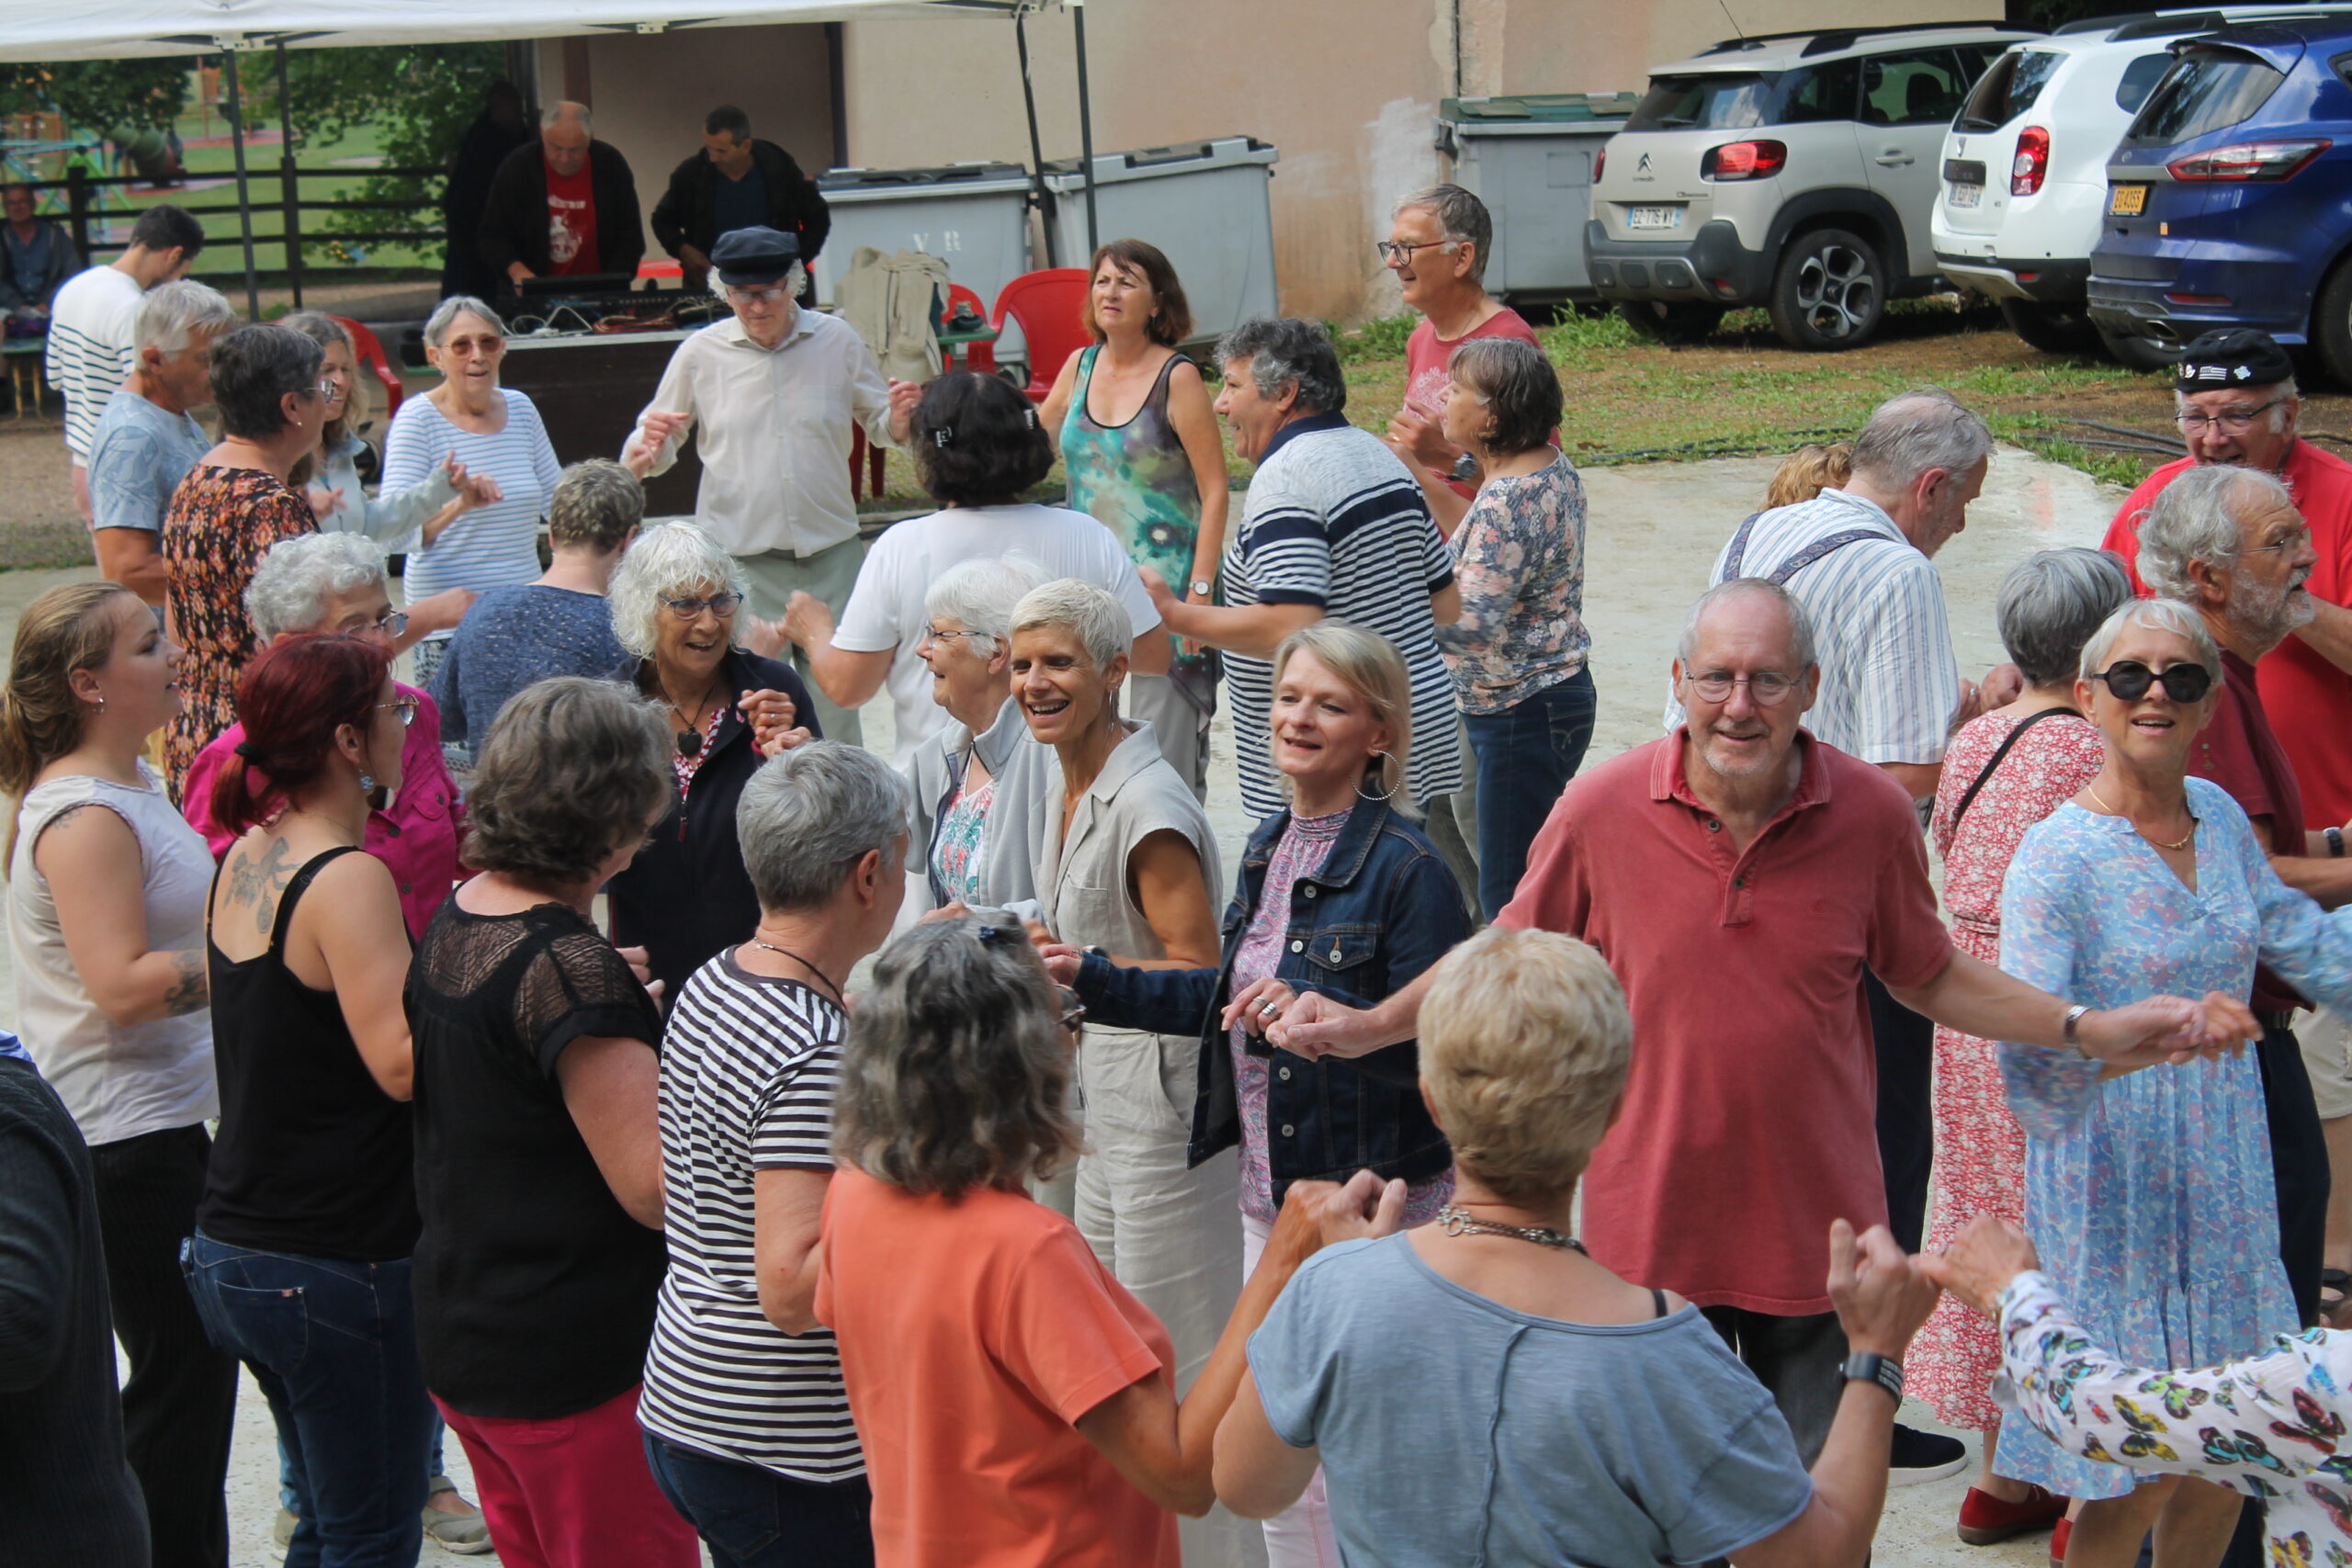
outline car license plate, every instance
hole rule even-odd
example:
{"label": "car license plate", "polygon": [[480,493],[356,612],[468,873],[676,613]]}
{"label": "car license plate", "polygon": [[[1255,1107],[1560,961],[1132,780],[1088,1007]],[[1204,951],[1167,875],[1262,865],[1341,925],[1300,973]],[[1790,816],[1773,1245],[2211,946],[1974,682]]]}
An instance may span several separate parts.
{"label": "car license plate", "polygon": [[1627,228],[1634,230],[1657,229],[1670,229],[1679,227],[1682,212],[1679,207],[1639,206],[1628,209]]}
{"label": "car license plate", "polygon": [[1980,185],[1967,184],[1955,184],[1951,187],[1950,205],[1955,209],[1977,209],[1981,204],[1984,187]]}
{"label": "car license plate", "polygon": [[2115,216],[2136,216],[2144,212],[2150,187],[2143,184],[2113,185],[2110,191],[2109,214]]}

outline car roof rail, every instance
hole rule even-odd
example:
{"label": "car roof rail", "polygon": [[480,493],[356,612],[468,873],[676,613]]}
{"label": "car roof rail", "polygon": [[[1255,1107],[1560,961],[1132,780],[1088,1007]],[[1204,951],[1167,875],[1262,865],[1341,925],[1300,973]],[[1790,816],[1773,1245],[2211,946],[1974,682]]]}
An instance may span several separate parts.
{"label": "car roof rail", "polygon": [[1814,28],[1748,35],[1719,40],[1700,52],[1700,57],[1759,49],[1769,44],[1800,39],[1812,40],[1801,53],[1806,57],[1847,48],[1862,39],[1888,34],[1929,30],[1967,30],[1975,29],[2039,34],[2047,30],[2030,25],[1976,19],[1958,21],[1924,21],[1858,28]]}

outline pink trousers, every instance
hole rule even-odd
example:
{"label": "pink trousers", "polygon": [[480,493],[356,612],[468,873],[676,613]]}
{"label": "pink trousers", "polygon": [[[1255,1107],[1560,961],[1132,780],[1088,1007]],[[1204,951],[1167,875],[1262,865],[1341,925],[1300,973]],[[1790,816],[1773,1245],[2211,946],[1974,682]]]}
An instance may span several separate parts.
{"label": "pink trousers", "polygon": [[493,1547],[505,1568],[698,1568],[698,1538],[660,1492],[647,1464],[637,1414],[639,1388],[633,1387],[612,1400],[568,1416],[539,1420],[470,1416],[435,1401],[468,1455]]}

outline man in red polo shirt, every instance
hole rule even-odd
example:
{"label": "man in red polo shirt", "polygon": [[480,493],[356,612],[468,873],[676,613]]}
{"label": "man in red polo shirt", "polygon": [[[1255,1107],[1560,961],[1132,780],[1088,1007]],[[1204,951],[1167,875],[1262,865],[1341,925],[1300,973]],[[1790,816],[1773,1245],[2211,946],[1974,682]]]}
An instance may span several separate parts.
{"label": "man in red polo shirt", "polygon": [[[2084,1053],[2117,1064],[2161,1060],[2188,1042],[2254,1032],[2242,1001],[2154,998],[2107,1012],[2072,1007],[1954,949],[1939,916],[1909,795],[1882,771],[1816,740],[1799,728],[1820,683],[1809,621],[1783,588],[1739,578],[1702,594],[1686,626],[1672,675],[1688,719],[1679,731],[1584,773],[1566,788],[1532,848],[1527,874],[1498,923],[1575,934],[1600,950],[1625,990],[1637,1043],[1623,1105],[1584,1178],[1582,1237],[1594,1258],[1629,1280],[1679,1291],[1694,1302],[1776,1398],[1808,1463],[1819,1453],[1838,1398],[1847,1349],[1821,1283],[1821,1236],[1838,1216],[1866,1228],[1887,1218],[1874,1125],[1875,1055],[1860,978],[1867,964],[1901,1003],[1967,1034]],[[1425,983],[1418,981],[1374,1009],[1351,1010],[1320,996],[1276,997],[1272,1043],[1305,1055],[1353,1054],[1411,1038]]]}

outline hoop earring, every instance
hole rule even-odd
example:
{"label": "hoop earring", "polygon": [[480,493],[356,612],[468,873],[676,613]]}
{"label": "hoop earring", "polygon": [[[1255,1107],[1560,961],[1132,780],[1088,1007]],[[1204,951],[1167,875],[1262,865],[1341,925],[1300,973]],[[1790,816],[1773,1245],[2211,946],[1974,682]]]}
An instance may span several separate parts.
{"label": "hoop earring", "polygon": [[[1367,798],[1379,802],[1385,802],[1392,798],[1396,794],[1396,788],[1393,786],[1385,792],[1375,793],[1363,782],[1360,782],[1360,793]],[[1390,762],[1396,762],[1397,759],[1385,750],[1374,750],[1372,756],[1386,758]],[[1375,775],[1374,770],[1367,770],[1365,777],[1367,781]]]}

